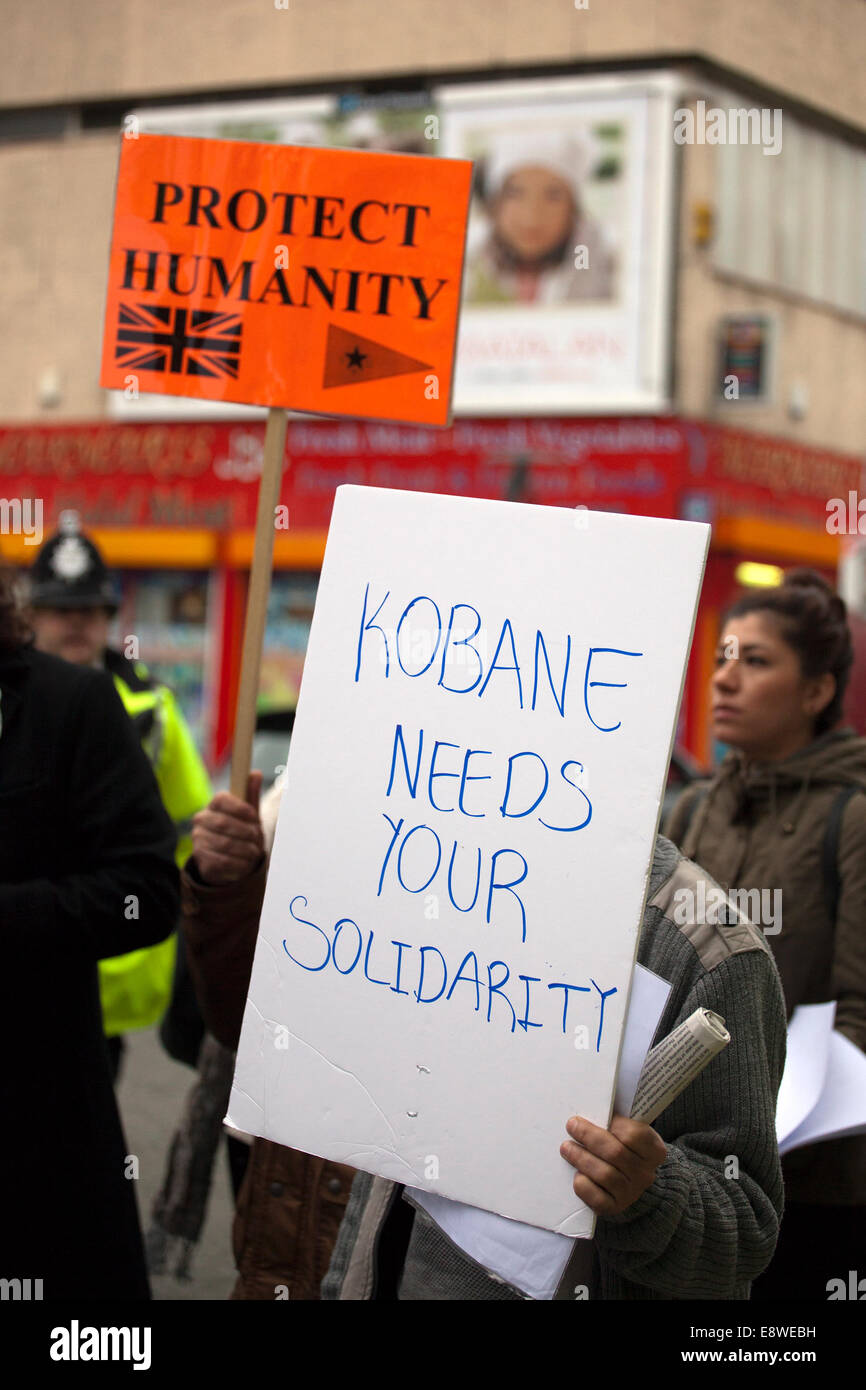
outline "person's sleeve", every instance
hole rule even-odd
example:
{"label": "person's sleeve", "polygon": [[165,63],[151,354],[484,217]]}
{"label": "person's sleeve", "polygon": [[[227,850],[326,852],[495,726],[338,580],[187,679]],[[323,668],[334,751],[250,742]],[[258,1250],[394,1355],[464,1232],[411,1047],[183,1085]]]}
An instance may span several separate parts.
{"label": "person's sleeve", "polygon": [[766,951],[756,950],[733,954],[702,978],[688,996],[674,1026],[702,1006],[722,1015],[733,1040],[653,1123],[668,1148],[652,1184],[633,1205],[616,1216],[597,1218],[596,1242],[605,1262],[624,1278],[670,1299],[725,1299],[743,1297],[743,1288],[768,1266],[776,1245],[783,1204],[783,1186],[775,1129],[776,1098],[784,1065],[786,1036],[784,1004],[777,972]]}
{"label": "person's sleeve", "polygon": [[[369,1202],[374,1199],[376,1221],[368,1223],[374,1226],[384,1220],[393,1195],[394,1185],[386,1180],[358,1170],[354,1176],[348,1201],[331,1256],[329,1267],[321,1282],[320,1289],[320,1301],[338,1301],[342,1299],[344,1282],[361,1234],[362,1223]],[[375,1251],[369,1251],[358,1285],[353,1291],[353,1300],[358,1301],[372,1297],[374,1281],[374,1265],[371,1256],[375,1257]]]}
{"label": "person's sleeve", "polygon": [[205,766],[172,691],[163,686],[160,691],[161,717],[163,721],[164,733],[158,759],[157,774],[164,805],[175,826],[177,841],[175,856],[179,866],[183,866],[192,852],[192,816],[207,805],[211,798],[210,782]]}
{"label": "person's sleeve", "polygon": [[222,885],[208,885],[202,882],[193,857],[182,873],[182,928],[186,943],[188,964],[207,1029],[225,1047],[236,1050],[238,1044],[251,971],[266,880],[267,864],[265,858],[254,872],[238,882]]}
{"label": "person's sleeve", "polygon": [[111,679],[95,671],[76,684],[70,697],[58,741],[56,765],[52,769],[51,795],[61,809],[59,823],[64,845],[46,845],[46,862],[72,857],[71,872],[0,885],[0,900],[5,968],[32,963],[33,958],[51,954],[53,961],[108,958],[159,943],[175,929],[179,907],[179,882],[173,855],[175,838],[150,766]]}
{"label": "person's sleeve", "polygon": [[840,889],[834,940],[831,987],[833,996],[837,1001],[835,1027],[860,1049],[866,1052],[866,796],[856,796],[849,802],[844,814],[838,854]]}

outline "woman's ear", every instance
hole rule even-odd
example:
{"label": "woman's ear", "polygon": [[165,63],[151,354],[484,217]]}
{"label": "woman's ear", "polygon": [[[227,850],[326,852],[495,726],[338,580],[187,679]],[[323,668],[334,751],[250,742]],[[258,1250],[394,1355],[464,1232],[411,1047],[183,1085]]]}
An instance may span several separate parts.
{"label": "woman's ear", "polygon": [[805,701],[806,712],[815,719],[823,712],[832,701],[836,692],[836,678],[830,673],[824,673],[823,675],[812,679],[808,684]]}

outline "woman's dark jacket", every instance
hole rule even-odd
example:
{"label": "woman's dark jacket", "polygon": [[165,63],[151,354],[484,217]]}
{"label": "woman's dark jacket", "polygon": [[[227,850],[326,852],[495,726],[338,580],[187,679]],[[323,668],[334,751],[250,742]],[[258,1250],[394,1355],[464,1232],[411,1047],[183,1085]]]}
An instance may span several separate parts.
{"label": "woman's dark jacket", "polygon": [[[798,1005],[837,1000],[836,1028],[866,1052],[866,739],[846,730],[827,733],[796,754],[773,764],[746,764],[739,752],[729,752],[712,784],[688,789],[676,804],[664,832],[727,890],[737,889],[781,890],[781,917],[765,935],[781,976],[788,1017]],[[866,1205],[866,1136],[856,1136],[795,1149],[782,1160],[787,1201],[812,1204]],[[836,850],[839,890],[835,920],[831,919],[822,860],[828,817],[842,787],[859,788],[845,806]]]}
{"label": "woman's dark jacket", "polygon": [[4,1211],[0,1226],[0,1277],[42,1281],[44,1298],[147,1298],[149,1294],[138,1221],[134,1178],[114,1097],[102,1029],[96,961],[160,942],[175,928],[179,904],[178,876],[173,857],[175,836],[135,730],[107,673],[68,663],[26,647],[0,657],[0,1013],[3,1065],[0,1087],[4,1131],[0,1159]]}

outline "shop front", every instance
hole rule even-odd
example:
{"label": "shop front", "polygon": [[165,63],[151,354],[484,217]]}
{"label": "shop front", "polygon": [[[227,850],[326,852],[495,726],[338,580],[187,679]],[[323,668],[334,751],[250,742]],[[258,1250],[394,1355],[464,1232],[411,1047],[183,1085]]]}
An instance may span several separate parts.
{"label": "shop front", "polygon": [[[574,507],[576,545],[589,509],[708,521],[713,535],[678,733],[679,742],[704,764],[713,756],[705,698],[722,609],[741,583],[772,580],[777,569],[807,563],[834,580],[844,538],[827,529],[830,500],[863,493],[860,460],[674,417],[552,418],[460,419],[446,430],[365,422],[297,418],[289,424],[286,471],[275,526],[275,559],[259,694],[263,710],[295,705],[335,488],[350,483]],[[0,558],[23,570],[33,559],[38,534],[50,535],[64,510],[74,510],[121,578],[123,598],[115,639],[136,636],[142,660],[175,688],[211,767],[222,761],[229,749],[264,430],[263,421],[67,424],[0,430],[0,502],[21,504],[0,509]],[[39,528],[11,524],[24,515],[39,519]]]}

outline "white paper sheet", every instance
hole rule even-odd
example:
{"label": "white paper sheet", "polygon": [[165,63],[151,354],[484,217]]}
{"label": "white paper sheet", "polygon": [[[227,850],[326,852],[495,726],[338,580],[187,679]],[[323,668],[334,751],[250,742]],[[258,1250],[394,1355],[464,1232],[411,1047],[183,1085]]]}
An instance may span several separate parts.
{"label": "white paper sheet", "polygon": [[785,1151],[782,1145],[812,1111],[818,1101],[825,1080],[836,1005],[832,1002],[796,1007],[788,1027],[786,1063],[777,1100],[776,1130],[781,1152]]}
{"label": "white paper sheet", "polygon": [[635,968],[626,1020],[615,1094],[614,1113],[630,1114],[642,1068],[670,994],[671,984],[638,963]]}
{"label": "white paper sheet", "polygon": [[[552,1299],[573,1250],[573,1238],[513,1220],[415,1188],[406,1190],[418,1206],[424,1209],[453,1242],[480,1265],[539,1301]],[[625,1027],[614,1109],[618,1114],[630,1111],[642,1066],[668,999],[671,984],[640,965],[636,965]],[[588,1212],[584,1239],[592,1235],[593,1216]]]}
{"label": "white paper sheet", "polygon": [[806,1118],[780,1145],[781,1154],[814,1141],[824,1141],[866,1131],[866,1055],[846,1037],[837,1031],[833,1031],[829,1040],[829,1057],[823,1088],[819,1099]]}

